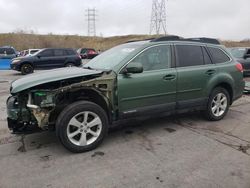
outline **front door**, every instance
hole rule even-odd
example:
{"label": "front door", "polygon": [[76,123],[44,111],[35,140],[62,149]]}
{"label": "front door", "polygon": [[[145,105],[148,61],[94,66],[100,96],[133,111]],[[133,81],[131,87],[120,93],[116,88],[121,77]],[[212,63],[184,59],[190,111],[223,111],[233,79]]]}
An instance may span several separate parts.
{"label": "front door", "polygon": [[172,60],[172,51],[170,45],[159,45],[148,48],[136,56],[129,64],[137,63],[141,63],[143,66],[143,72],[135,74],[124,74],[120,73],[118,76],[118,101],[119,111],[121,116],[126,117],[156,113],[173,110],[175,109],[176,101],[176,86],[177,74],[175,68],[171,68]]}
{"label": "front door", "polygon": [[53,56],[54,58],[54,51],[51,49],[46,49],[44,50],[38,54],[36,56],[37,60],[35,61],[34,62],[34,66],[35,64],[36,68],[41,69],[45,69],[50,68],[52,61]]}

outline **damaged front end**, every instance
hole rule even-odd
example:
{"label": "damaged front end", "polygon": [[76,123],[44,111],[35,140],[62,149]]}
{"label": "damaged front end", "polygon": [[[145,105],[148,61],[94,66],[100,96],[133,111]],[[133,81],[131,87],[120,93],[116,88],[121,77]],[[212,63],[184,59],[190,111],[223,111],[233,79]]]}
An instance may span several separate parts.
{"label": "damaged front end", "polygon": [[8,119],[7,117],[8,125],[9,129],[13,131],[13,133],[29,133],[36,132],[42,130],[48,130],[49,121],[49,117],[50,113],[54,110],[55,106],[53,102],[54,95],[49,92],[51,91],[39,91],[33,90],[27,93],[20,93],[16,95],[9,97],[7,101],[7,111]]}
{"label": "damaged front end", "polygon": [[109,71],[111,72],[105,72],[79,77],[61,80],[56,80],[51,82],[40,84],[12,94],[13,95],[7,99],[8,128],[15,134],[21,133],[26,134],[46,130],[54,129],[57,117],[66,106],[78,100],[88,100],[99,103],[105,109],[111,113],[115,111],[114,95],[115,95],[114,91],[116,76],[115,72]]}

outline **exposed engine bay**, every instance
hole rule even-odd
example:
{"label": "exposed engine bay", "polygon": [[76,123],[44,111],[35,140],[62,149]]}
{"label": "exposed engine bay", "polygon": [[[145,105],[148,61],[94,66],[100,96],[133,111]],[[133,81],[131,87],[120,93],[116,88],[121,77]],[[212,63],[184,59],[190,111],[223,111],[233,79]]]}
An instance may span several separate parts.
{"label": "exposed engine bay", "polygon": [[56,118],[65,107],[73,102],[80,100],[87,100],[94,101],[105,109],[109,108],[113,112],[116,108],[114,102],[114,93],[116,85],[116,74],[111,71],[90,75],[62,80],[41,84],[14,94],[7,99],[8,115],[8,124],[13,133],[30,133],[43,130],[54,129],[56,121]]}

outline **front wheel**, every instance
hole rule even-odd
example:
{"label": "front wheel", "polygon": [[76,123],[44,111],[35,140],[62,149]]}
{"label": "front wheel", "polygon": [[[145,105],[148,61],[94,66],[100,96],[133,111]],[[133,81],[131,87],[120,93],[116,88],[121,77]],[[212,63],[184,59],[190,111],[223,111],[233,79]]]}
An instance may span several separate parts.
{"label": "front wheel", "polygon": [[229,108],[230,103],[230,99],[228,91],[226,89],[219,87],[218,87],[214,89],[210,95],[205,113],[206,116],[208,120],[215,121],[222,120],[227,113]]}
{"label": "front wheel", "polygon": [[76,102],[70,105],[63,110],[59,116],[57,120],[56,127],[57,134],[61,142],[66,148],[72,152],[80,153],[81,152],[85,152],[93,149],[97,147],[103,140],[107,132],[108,128],[108,121],[107,116],[105,112],[101,107],[94,103],[86,101],[79,101],[81,102]]}
{"label": "front wheel", "polygon": [[28,74],[33,73],[34,69],[32,65],[27,63],[25,65],[24,63],[21,67],[21,73],[24,75]]}

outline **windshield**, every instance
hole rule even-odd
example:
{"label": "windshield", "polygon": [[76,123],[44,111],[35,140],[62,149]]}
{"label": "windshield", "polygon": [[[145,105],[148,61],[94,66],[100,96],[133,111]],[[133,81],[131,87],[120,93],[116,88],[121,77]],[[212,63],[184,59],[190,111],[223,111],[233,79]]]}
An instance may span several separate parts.
{"label": "windshield", "polygon": [[135,50],[142,46],[144,43],[145,45],[145,41],[142,42],[130,43],[123,44],[110,49],[104,52],[93,59],[85,65],[84,64],[84,68],[103,69],[111,70],[123,60],[131,53]]}
{"label": "windshield", "polygon": [[230,48],[229,50],[234,57],[237,58],[243,58],[244,55],[246,50],[245,48]]}
{"label": "windshield", "polygon": [[31,54],[33,56],[37,55],[38,54],[43,50],[41,49]]}

